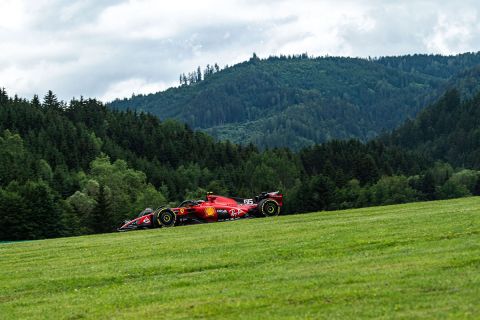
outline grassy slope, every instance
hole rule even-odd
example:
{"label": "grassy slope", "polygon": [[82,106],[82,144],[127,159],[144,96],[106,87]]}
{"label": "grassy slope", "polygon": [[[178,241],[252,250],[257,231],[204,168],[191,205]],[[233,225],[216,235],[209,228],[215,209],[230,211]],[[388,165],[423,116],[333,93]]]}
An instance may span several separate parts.
{"label": "grassy slope", "polygon": [[480,197],[456,200],[280,217],[273,219],[258,219],[166,229],[0,245],[0,313],[2,319],[35,318],[161,318],[176,319],[215,318],[331,318],[345,319],[355,317],[418,318],[477,318],[480,313]]}

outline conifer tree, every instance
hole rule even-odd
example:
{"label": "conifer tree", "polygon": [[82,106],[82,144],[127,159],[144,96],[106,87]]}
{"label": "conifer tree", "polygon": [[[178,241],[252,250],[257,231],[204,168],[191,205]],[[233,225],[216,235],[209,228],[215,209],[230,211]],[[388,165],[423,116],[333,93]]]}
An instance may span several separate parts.
{"label": "conifer tree", "polygon": [[198,66],[196,74],[196,82],[200,82],[202,79],[202,74],[200,66]]}
{"label": "conifer tree", "polygon": [[98,190],[98,194],[96,198],[96,204],[92,211],[90,224],[91,228],[94,233],[101,233],[113,231],[114,223],[112,220],[111,203],[106,191],[105,184],[101,183]]}
{"label": "conifer tree", "polygon": [[45,96],[43,102],[43,107],[46,109],[51,109],[55,110],[56,109],[60,109],[60,104],[55,94],[50,90],[49,90],[47,94]]}
{"label": "conifer tree", "polygon": [[8,100],[8,96],[6,91],[5,88],[0,88],[0,104],[6,104]]}
{"label": "conifer tree", "polygon": [[38,95],[35,94],[33,97],[31,102],[34,107],[39,107],[41,106],[40,101]]}

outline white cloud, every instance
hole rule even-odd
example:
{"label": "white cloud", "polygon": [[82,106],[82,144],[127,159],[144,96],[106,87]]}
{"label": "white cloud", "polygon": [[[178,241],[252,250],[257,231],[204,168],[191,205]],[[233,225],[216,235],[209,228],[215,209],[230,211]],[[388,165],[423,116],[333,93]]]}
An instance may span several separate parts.
{"label": "white cloud", "polygon": [[24,4],[21,2],[13,0],[1,0],[0,3],[1,7],[0,14],[0,29],[13,30],[18,30],[22,28],[26,24],[28,17],[25,11]]}
{"label": "white cloud", "polygon": [[82,95],[110,100],[117,97],[129,96],[133,93],[145,93],[161,90],[177,82],[178,75],[209,63],[232,64],[245,60],[254,52],[263,57],[273,54],[290,54],[307,52],[311,55],[326,55],[373,56],[414,53],[441,53],[446,54],[479,50],[480,26],[476,0],[466,0],[453,2],[426,0],[396,2],[376,0],[326,0],[322,1],[254,0],[157,1],[151,0],[74,0],[0,0],[0,86],[6,87],[9,92],[29,97],[35,93],[42,94],[51,89],[64,99]]}
{"label": "white cloud", "polygon": [[472,42],[480,40],[480,23],[478,22],[477,11],[469,11],[455,16],[454,18],[443,13],[438,16],[437,23],[434,28],[434,32],[428,37],[425,40],[426,45],[429,50],[445,54],[449,54],[462,52],[470,50]]}
{"label": "white cloud", "polygon": [[111,84],[107,89],[106,93],[100,98],[103,101],[111,101],[119,97],[128,97],[134,94],[146,94],[154,92],[162,91],[173,85],[162,82],[157,82],[155,83],[146,81],[145,79],[135,78],[131,79],[125,80]]}

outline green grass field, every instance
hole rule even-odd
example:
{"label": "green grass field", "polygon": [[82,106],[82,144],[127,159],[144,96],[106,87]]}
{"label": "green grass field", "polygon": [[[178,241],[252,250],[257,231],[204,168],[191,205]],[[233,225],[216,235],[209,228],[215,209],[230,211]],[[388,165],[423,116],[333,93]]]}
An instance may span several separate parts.
{"label": "green grass field", "polygon": [[279,217],[122,233],[6,244],[0,244],[0,319],[74,319],[93,318],[136,319],[140,318],[179,319],[249,319],[292,318],[319,319],[387,318],[480,319],[480,197],[464,199]]}

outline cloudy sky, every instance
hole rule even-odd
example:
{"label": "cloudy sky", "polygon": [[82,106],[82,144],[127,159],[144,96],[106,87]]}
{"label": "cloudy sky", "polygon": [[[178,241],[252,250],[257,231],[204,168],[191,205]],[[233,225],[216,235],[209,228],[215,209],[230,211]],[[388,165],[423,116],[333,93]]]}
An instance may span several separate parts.
{"label": "cloudy sky", "polygon": [[29,98],[35,93],[42,95],[50,89],[63,99],[68,100],[74,96],[96,97],[106,101],[139,93],[155,92],[177,85],[179,74],[216,62],[222,66],[247,60],[255,51],[260,57],[276,54],[308,53],[310,55],[373,56],[427,53],[453,54],[480,50],[480,18],[478,0],[406,0],[402,1],[358,0],[353,1],[335,0],[292,0],[204,0],[200,1],[162,0],[0,0],[0,87],[5,87],[9,93]]}

